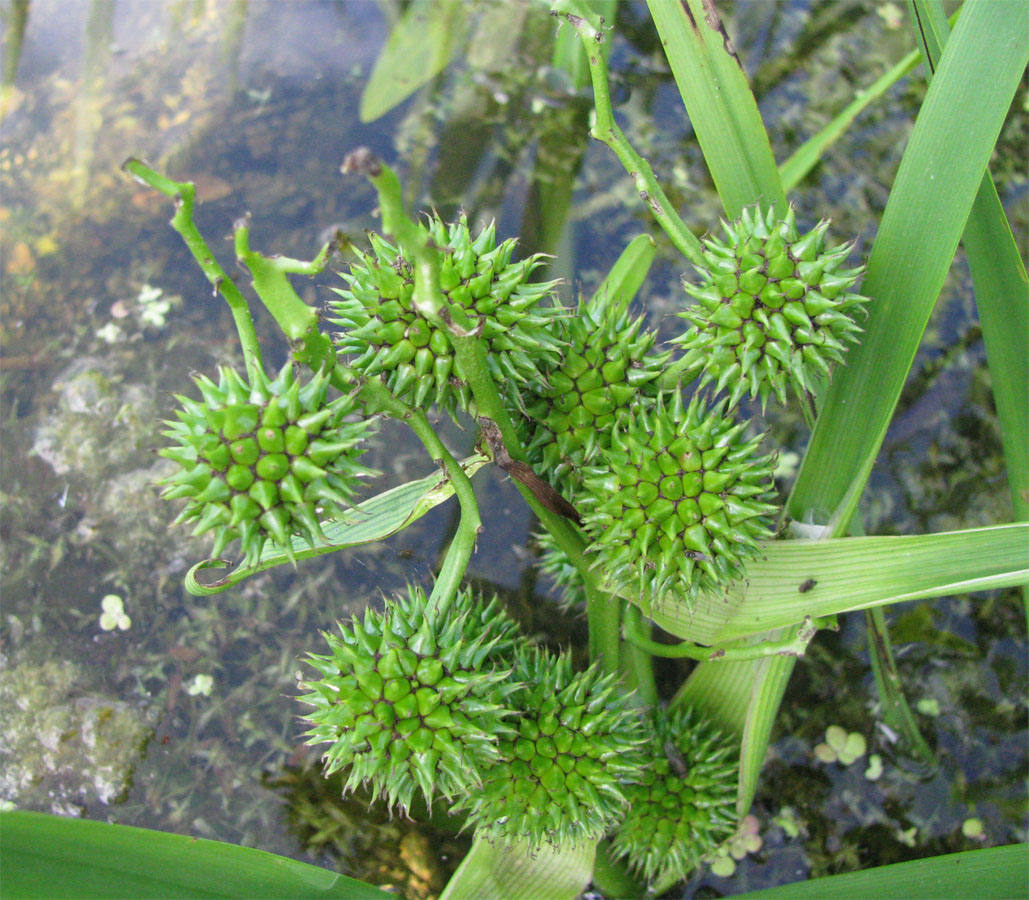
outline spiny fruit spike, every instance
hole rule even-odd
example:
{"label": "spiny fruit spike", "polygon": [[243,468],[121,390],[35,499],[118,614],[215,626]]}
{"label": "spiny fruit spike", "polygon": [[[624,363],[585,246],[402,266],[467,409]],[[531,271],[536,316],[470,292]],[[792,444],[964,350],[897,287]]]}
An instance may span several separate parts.
{"label": "spiny fruit spike", "polygon": [[707,238],[702,263],[697,265],[699,285],[684,280],[685,291],[698,302],[678,315],[691,325],[675,342],[684,349],[685,377],[700,377],[699,389],[713,383],[716,392],[729,391],[729,406],[735,406],[745,394],[760,396],[763,409],[772,392],[784,405],[788,388],[802,398],[812,391],[818,379],[829,376],[834,365],[842,362],[847,343],[855,343],[861,330],[851,317],[869,299],[850,290],[864,269],[842,269],[852,247],[851,243],[824,249],[828,221],[823,221],[801,238],[792,207],[780,222],[771,208],[765,212],[756,207],[745,209],[738,221],[724,225],[725,239]]}
{"label": "spiny fruit spike", "polygon": [[406,594],[387,601],[383,611],[367,610],[362,620],[339,626],[339,635],[325,634],[331,652],[326,656],[311,654],[306,660],[319,674],[299,684],[307,693],[298,698],[313,709],[303,717],[312,726],[306,735],[308,745],[327,744],[324,756],[326,774],[347,769],[346,792],[367,783],[375,796],[406,813],[417,790],[430,805],[435,796],[464,796],[480,786],[482,778],[500,759],[499,741],[510,732],[514,713],[505,698],[519,687],[506,664],[512,652],[517,628],[495,598],[485,603],[463,589],[443,613],[429,611],[423,590],[411,586]]}
{"label": "spiny fruit spike", "polygon": [[772,536],[766,517],[777,509],[770,502],[774,456],[758,453],[762,436],[747,438],[747,423],[729,416],[725,399],[709,409],[702,396],[695,396],[684,410],[681,392],[676,391],[670,406],[662,397],[648,409],[642,409],[614,433],[611,446],[588,474],[583,502],[586,531],[593,541],[587,551],[595,553],[609,584],[617,590],[637,590],[655,598],[673,589],[692,606],[698,593],[727,585],[742,575],[745,560],[758,554],[758,541]]}
{"label": "spiny fruit spike", "polygon": [[272,381],[262,372],[252,387],[233,368],[221,368],[219,384],[202,375],[195,379],[202,396],[201,402],[177,395],[182,407],[164,434],[176,444],[159,452],[180,464],[181,470],[164,480],[166,499],[186,498],[187,504],[174,522],[194,522],[194,536],[214,530],[213,558],[220,556],[232,540],[239,539],[246,566],[256,564],[267,541],[277,545],[293,559],[292,536],[301,536],[311,544],[324,537],[319,520],[330,517],[322,509],[339,514],[350,504],[358,477],[375,473],[355,461],[363,451],[358,447],[369,423],[343,421],[354,409],[353,400],[345,395],[328,402],[328,375],[320,372],[303,385],[296,379],[289,362]]}
{"label": "spiny fruit spike", "polygon": [[[456,359],[449,333],[426,318],[413,303],[414,279],[413,263],[383,237],[371,234],[371,253],[357,252],[358,259],[343,276],[348,287],[334,290],[340,299],[329,302],[331,321],[344,329],[336,338],[337,350],[364,376],[380,375],[396,398],[422,408],[437,404],[452,414],[458,408],[474,412],[470,389]],[[539,367],[556,360],[560,345],[550,333],[551,321],[565,312],[550,304],[556,282],[529,283],[529,277],[545,258],[540,253],[518,262],[510,262],[516,243],[512,238],[496,245],[495,227],[491,224],[472,239],[465,216],[449,226],[433,215],[424,225],[434,246],[444,250],[440,268],[440,288],[447,301],[462,308],[478,326],[488,346],[488,361],[499,384],[511,381],[520,383],[539,375]]]}
{"label": "spiny fruit spike", "polygon": [[644,398],[653,399],[659,391],[655,385],[671,353],[653,353],[657,335],[643,327],[643,318],[632,319],[615,297],[606,296],[589,303],[580,301],[576,316],[559,320],[556,334],[566,346],[557,365],[544,371],[545,383],[532,382],[522,390],[527,416],[519,416],[530,463],[559,489],[573,498],[581,485],[581,470],[609,443],[612,430]]}
{"label": "spiny fruit spike", "polygon": [[597,666],[575,674],[568,654],[556,656],[542,649],[519,647],[512,676],[521,686],[507,701],[519,714],[499,743],[500,760],[483,771],[482,789],[463,795],[453,809],[466,812],[477,834],[490,840],[524,838],[535,848],[547,843],[564,845],[598,839],[616,822],[625,807],[624,784],[638,777],[642,735],[641,720],[626,691],[610,676],[604,676]]}
{"label": "spiny fruit spike", "polygon": [[737,823],[736,800],[738,773],[736,749],[733,738],[687,708],[672,710],[656,709],[647,723],[648,741],[645,745],[651,756],[641,769],[641,783],[628,785],[624,791],[629,804],[626,816],[617,828],[612,840],[612,849],[617,857],[627,856],[631,865],[650,883],[663,883],[686,878],[703,860],[734,833]]}

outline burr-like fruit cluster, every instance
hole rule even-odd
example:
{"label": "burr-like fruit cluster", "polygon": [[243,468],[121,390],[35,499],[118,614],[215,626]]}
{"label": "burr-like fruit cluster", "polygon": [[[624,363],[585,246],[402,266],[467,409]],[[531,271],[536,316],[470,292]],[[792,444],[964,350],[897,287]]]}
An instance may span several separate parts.
{"label": "burr-like fruit cluster", "polygon": [[717,391],[727,391],[731,407],[746,395],[760,397],[763,406],[773,392],[781,404],[786,402],[787,388],[801,396],[811,392],[817,379],[830,375],[833,365],[842,362],[846,344],[856,342],[860,329],[852,317],[868,299],[850,290],[863,270],[842,268],[852,247],[849,243],[825,248],[828,221],[823,221],[804,236],[799,235],[792,207],[781,221],[771,209],[748,208],[733,224],[724,224],[725,239],[706,239],[702,265],[698,265],[699,284],[684,281],[685,290],[697,303],[679,314],[691,325],[676,341],[685,351],[686,376],[700,376],[700,388],[712,383]]}
{"label": "burr-like fruit cluster", "polygon": [[356,461],[362,450],[358,447],[370,423],[345,421],[354,409],[352,399],[342,396],[328,401],[329,377],[321,372],[302,385],[288,363],[273,380],[261,373],[252,386],[232,368],[222,367],[218,384],[202,375],[195,379],[203,398],[199,401],[177,395],[181,407],[164,434],[176,444],[159,452],[180,464],[180,470],[165,480],[164,496],[169,499],[185,498],[187,503],[175,522],[194,522],[194,536],[213,531],[215,540],[211,556],[219,557],[230,543],[239,538],[246,565],[254,564],[269,541],[293,557],[292,537],[299,536],[311,544],[324,537],[319,520],[342,515],[352,498],[358,477],[372,473]]}
{"label": "burr-like fruit cluster", "polygon": [[[340,353],[362,376],[380,375],[395,397],[420,407],[436,404],[452,412],[470,408],[472,400],[466,377],[456,359],[448,330],[422,313],[414,302],[414,263],[381,236],[371,234],[371,253],[357,252],[357,259],[343,275],[348,287],[334,291],[339,297],[329,303],[331,321],[343,329],[335,340]],[[557,358],[559,344],[547,327],[563,312],[551,302],[555,282],[533,283],[528,279],[544,258],[540,254],[512,263],[516,243],[512,238],[497,245],[494,224],[472,237],[465,217],[448,226],[434,216],[424,226],[433,245],[443,250],[438,281],[446,301],[460,308],[475,323],[487,345],[489,363],[499,383],[520,382],[538,375],[538,366]]]}

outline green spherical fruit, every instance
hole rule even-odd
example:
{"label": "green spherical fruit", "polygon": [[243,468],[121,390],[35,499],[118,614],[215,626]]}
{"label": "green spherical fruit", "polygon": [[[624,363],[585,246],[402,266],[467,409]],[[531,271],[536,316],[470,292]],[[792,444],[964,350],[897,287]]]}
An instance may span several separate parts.
{"label": "green spherical fruit", "polygon": [[180,471],[164,480],[164,497],[188,501],[175,522],[194,522],[194,535],[214,531],[213,557],[219,557],[233,540],[239,539],[246,566],[255,564],[269,541],[294,558],[292,538],[299,535],[311,545],[324,538],[319,521],[332,515],[341,516],[351,501],[358,477],[373,473],[356,462],[368,424],[343,421],[355,410],[351,397],[327,400],[328,376],[320,373],[304,384],[296,380],[290,363],[272,380],[262,373],[252,387],[231,368],[222,368],[218,385],[203,375],[196,378],[203,402],[179,396],[182,406],[164,434],[176,444],[159,452],[180,464]]}
{"label": "green spherical fruit", "polygon": [[[454,354],[448,331],[439,321],[431,322],[414,304],[414,271],[412,262],[386,240],[373,233],[370,253],[357,252],[358,259],[343,276],[348,287],[334,290],[340,299],[329,302],[331,321],[345,329],[335,337],[338,351],[362,376],[381,376],[396,398],[423,408],[436,404],[452,413],[458,408],[474,411],[469,387]],[[433,215],[424,226],[432,245],[443,250],[439,276],[440,287],[448,303],[462,307],[488,344],[488,362],[498,383],[525,381],[539,376],[539,368],[556,359],[560,345],[549,332],[553,320],[564,312],[551,303],[556,282],[532,283],[528,279],[545,258],[541,253],[517,262],[511,261],[516,242],[512,238],[497,245],[495,228],[492,224],[472,238],[465,216],[449,226]]]}
{"label": "green spherical fruit", "polygon": [[500,760],[483,771],[481,788],[460,798],[453,809],[466,813],[477,834],[491,840],[525,839],[533,848],[545,843],[566,844],[598,839],[619,819],[625,807],[625,785],[638,777],[642,734],[640,717],[612,676],[603,676],[596,666],[575,674],[568,654],[556,656],[538,648],[519,648],[512,677],[520,686],[506,701],[519,712],[511,733],[502,736],[499,744]]}
{"label": "green spherical fruit", "polygon": [[723,587],[742,576],[745,560],[758,554],[758,542],[773,535],[766,517],[777,508],[766,500],[772,495],[774,454],[761,455],[758,450],[762,436],[747,438],[747,424],[727,416],[725,399],[709,409],[703,397],[694,397],[686,410],[677,391],[670,406],[662,399],[635,413],[613,433],[611,446],[587,474],[582,502],[585,529],[592,542],[589,548],[608,584],[616,591],[639,591],[656,598],[670,589],[692,606],[699,593]]}
{"label": "green spherical fruit", "polygon": [[544,381],[531,383],[521,391],[526,415],[520,416],[523,439],[531,464],[560,491],[573,499],[581,485],[581,469],[594,459],[600,449],[608,447],[613,429],[642,398],[654,398],[657,393],[656,381],[671,353],[653,354],[656,334],[643,328],[643,318],[631,319],[624,304],[609,295],[590,303],[581,301],[576,316],[562,319],[557,323],[556,334],[565,346],[559,363],[544,372]]}
{"label": "green spherical fruit", "polygon": [[783,220],[778,220],[773,209],[764,212],[756,207],[744,210],[740,220],[724,226],[725,240],[706,239],[702,263],[697,264],[699,284],[684,281],[685,290],[697,303],[679,314],[691,327],[674,341],[684,349],[684,373],[689,377],[700,376],[700,389],[712,383],[717,391],[728,391],[731,407],[747,394],[760,397],[763,408],[772,392],[784,404],[788,387],[803,399],[820,378],[827,377],[861,330],[852,318],[868,299],[850,290],[864,269],[842,269],[853,244],[824,248],[828,221],[823,221],[804,236],[799,235],[792,206]]}
{"label": "green spherical fruit", "polygon": [[511,733],[510,720],[513,713],[505,698],[517,688],[509,669],[497,664],[511,655],[517,629],[496,599],[485,603],[463,590],[443,613],[430,606],[421,588],[410,588],[407,594],[388,601],[383,611],[366,610],[363,622],[355,619],[349,626],[339,624],[339,635],[325,634],[331,653],[307,657],[318,675],[300,683],[301,701],[313,708],[302,717],[312,727],[306,734],[308,745],[328,744],[324,757],[326,775],[347,768],[346,792],[366,783],[374,795],[406,813],[417,789],[429,805],[435,796],[465,796],[480,786],[483,775],[500,760],[499,740]]}
{"label": "green spherical fruit", "polygon": [[649,739],[647,746],[653,755],[642,768],[640,782],[626,787],[624,792],[629,804],[627,813],[611,839],[616,857],[627,857],[630,863],[648,882],[665,884],[686,878],[702,861],[735,832],[738,819],[736,804],[738,772],[736,746],[731,737],[688,709],[656,710],[647,724]]}

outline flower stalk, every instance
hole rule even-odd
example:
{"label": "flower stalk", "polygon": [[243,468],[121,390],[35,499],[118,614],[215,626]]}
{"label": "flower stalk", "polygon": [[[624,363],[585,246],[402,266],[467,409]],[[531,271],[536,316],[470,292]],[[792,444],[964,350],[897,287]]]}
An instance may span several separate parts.
{"label": "flower stalk", "polygon": [[175,181],[156,172],[140,159],[128,158],[121,168],[141,183],[158,191],[174,201],[175,212],[169,224],[178,232],[216,293],[220,293],[229,306],[237,331],[249,382],[255,382],[262,367],[262,357],[252,316],[248,304],[240,291],[218,262],[194,223],[195,185],[191,182]]}

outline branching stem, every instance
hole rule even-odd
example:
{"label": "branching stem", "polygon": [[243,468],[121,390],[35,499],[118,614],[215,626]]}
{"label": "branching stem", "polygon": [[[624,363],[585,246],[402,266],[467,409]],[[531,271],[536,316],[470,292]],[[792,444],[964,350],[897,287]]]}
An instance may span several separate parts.
{"label": "branching stem", "polygon": [[175,202],[176,212],[169,223],[179,234],[216,292],[222,295],[230,308],[240,340],[249,382],[256,383],[263,368],[261,353],[252,317],[246,299],[218,262],[194,223],[195,187],[192,182],[178,182],[157,173],[139,159],[131,158],[123,162],[122,169],[142,184],[157,190]]}
{"label": "branching stem", "polygon": [[669,658],[686,658],[709,662],[734,662],[778,655],[787,656],[802,656],[811,640],[819,629],[835,628],[836,621],[834,616],[813,619],[808,615],[791,638],[781,641],[766,641],[751,645],[737,644],[721,647],[709,647],[687,642],[670,645],[652,640],[647,632],[641,616],[627,617],[623,629],[623,635],[628,642],[654,656]]}
{"label": "branching stem", "polygon": [[604,54],[599,52],[599,47],[607,39],[600,20],[579,0],[558,0],[552,4],[552,14],[565,20],[578,31],[586,51],[594,93],[595,119],[590,135],[606,144],[615,154],[632,179],[640,195],[677,249],[691,262],[699,262],[702,250],[700,243],[679,216],[654,175],[649,163],[635,151],[616,122],[611,101],[607,66]]}
{"label": "branching stem", "polygon": [[321,272],[328,263],[333,244],[325,244],[314,259],[308,262],[280,256],[266,257],[250,249],[249,240],[249,216],[244,216],[234,224],[234,244],[237,260],[249,270],[252,276],[254,290],[293,346],[293,358],[317,372],[334,361],[335,353],[330,338],[318,330],[319,314],[299,297],[287,278],[288,274],[312,275]]}

